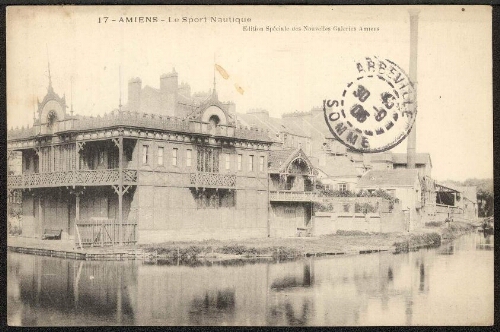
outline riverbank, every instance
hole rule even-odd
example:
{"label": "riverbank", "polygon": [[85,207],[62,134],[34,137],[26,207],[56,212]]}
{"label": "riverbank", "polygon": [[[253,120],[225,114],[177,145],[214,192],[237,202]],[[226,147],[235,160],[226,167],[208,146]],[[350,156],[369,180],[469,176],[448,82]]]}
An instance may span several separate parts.
{"label": "riverbank", "polygon": [[417,230],[410,233],[366,233],[355,231],[340,231],[335,234],[316,237],[239,239],[235,240],[219,240],[168,242],[164,243],[122,247],[91,248],[77,249],[71,241],[48,241],[10,236],[7,243],[9,250],[32,254],[79,259],[96,259],[116,260],[131,259],[154,260],[162,259],[167,260],[173,259],[187,262],[203,259],[219,260],[268,258],[273,259],[292,259],[305,256],[345,255],[364,254],[385,251],[397,253],[409,251],[424,247],[437,247],[444,241],[449,241],[475,229],[470,224],[456,221],[450,224],[437,225]]}
{"label": "riverbank", "polygon": [[406,233],[367,233],[355,231],[340,231],[335,234],[316,237],[244,239],[238,240],[218,240],[179,242],[168,242],[157,244],[141,245],[141,249],[153,256],[168,259],[179,259],[184,260],[210,258],[221,259],[272,257],[270,258],[287,259],[308,256],[363,254],[385,251],[397,253],[409,251],[424,247],[437,247],[444,241],[452,240],[463,234],[473,231],[474,227],[468,223],[460,222],[455,222],[450,225],[443,224],[436,227],[429,227]]}

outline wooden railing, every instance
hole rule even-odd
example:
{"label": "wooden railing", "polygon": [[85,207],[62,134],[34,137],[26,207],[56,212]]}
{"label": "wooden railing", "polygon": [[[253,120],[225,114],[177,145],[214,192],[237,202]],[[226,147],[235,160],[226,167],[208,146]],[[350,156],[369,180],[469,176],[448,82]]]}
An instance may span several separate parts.
{"label": "wooden railing", "polygon": [[[80,220],[75,223],[75,244],[80,247],[89,246],[112,246],[120,244],[120,225],[117,220],[105,218],[92,218],[89,220]],[[137,223],[123,222],[121,226],[121,244],[134,244],[137,242],[136,235],[136,231]]]}
{"label": "wooden railing", "polygon": [[312,201],[316,199],[316,193],[314,192],[300,191],[270,191],[270,201]]}
{"label": "wooden railing", "polygon": [[[7,186],[9,189],[22,188],[47,187],[82,185],[89,186],[118,184],[119,180],[119,169],[104,169],[102,170],[77,170],[62,172],[40,173],[25,173],[21,175],[9,175],[7,179]],[[123,180],[124,184],[133,184],[137,183],[137,170],[125,169],[123,172]]]}
{"label": "wooden railing", "polygon": [[456,214],[463,213],[463,211],[460,207],[456,206],[451,206],[440,204],[436,204],[436,213],[446,214],[449,213],[454,213]]}
{"label": "wooden railing", "polygon": [[236,175],[230,174],[226,174],[206,172],[197,172],[190,174],[190,182],[191,186],[199,187],[216,188],[234,188],[236,185]]}

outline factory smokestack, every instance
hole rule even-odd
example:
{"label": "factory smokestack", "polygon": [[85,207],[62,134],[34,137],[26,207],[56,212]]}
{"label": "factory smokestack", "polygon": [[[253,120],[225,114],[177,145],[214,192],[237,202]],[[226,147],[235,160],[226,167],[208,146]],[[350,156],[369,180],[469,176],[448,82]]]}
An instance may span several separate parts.
{"label": "factory smokestack", "polygon": [[[417,102],[417,71],[418,49],[418,18],[419,10],[409,10],[410,18],[410,55],[409,74],[411,82],[414,84],[415,98],[415,102]],[[416,118],[408,137],[407,144],[407,169],[415,169],[416,147],[416,127],[417,123]]]}

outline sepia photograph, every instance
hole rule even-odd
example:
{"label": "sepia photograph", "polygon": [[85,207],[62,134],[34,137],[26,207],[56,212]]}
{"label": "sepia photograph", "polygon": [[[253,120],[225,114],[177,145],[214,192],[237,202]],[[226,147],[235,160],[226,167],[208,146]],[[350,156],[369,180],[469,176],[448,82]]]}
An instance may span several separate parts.
{"label": "sepia photograph", "polygon": [[490,326],[494,324],[494,247],[492,6],[215,6],[67,6],[8,6],[6,11],[7,183],[6,285],[8,326]]}

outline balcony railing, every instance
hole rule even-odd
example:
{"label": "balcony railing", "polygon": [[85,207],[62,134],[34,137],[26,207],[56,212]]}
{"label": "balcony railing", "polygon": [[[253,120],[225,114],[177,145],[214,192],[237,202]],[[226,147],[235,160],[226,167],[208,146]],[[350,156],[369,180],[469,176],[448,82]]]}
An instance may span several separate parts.
{"label": "balcony railing", "polygon": [[236,185],[236,175],[230,174],[225,174],[206,172],[199,172],[195,173],[190,173],[190,182],[191,186],[199,187],[214,188],[234,188]]}
{"label": "balcony railing", "polygon": [[315,200],[316,196],[316,192],[292,191],[271,191],[270,194],[270,201],[292,201],[309,202]]}
{"label": "balcony railing", "polygon": [[[41,173],[27,173],[20,175],[9,175],[7,181],[7,188],[24,188],[47,187],[70,186],[76,185],[81,186],[83,185],[88,186],[109,185],[118,184],[120,177],[118,169],[106,169],[102,170],[76,170],[63,172]],[[123,184],[133,184],[137,183],[137,170],[125,169],[123,172]]]}

